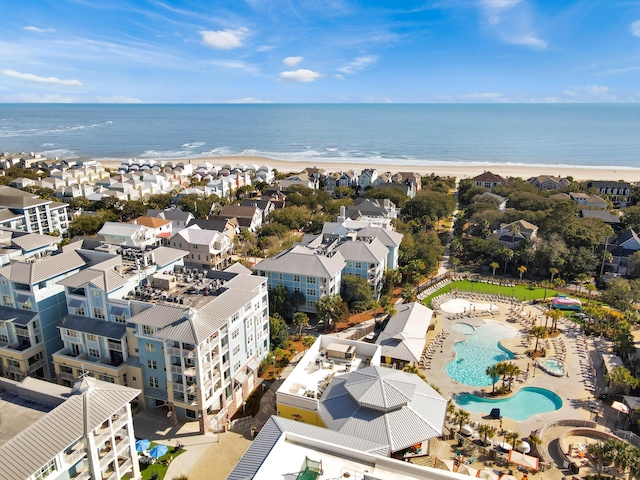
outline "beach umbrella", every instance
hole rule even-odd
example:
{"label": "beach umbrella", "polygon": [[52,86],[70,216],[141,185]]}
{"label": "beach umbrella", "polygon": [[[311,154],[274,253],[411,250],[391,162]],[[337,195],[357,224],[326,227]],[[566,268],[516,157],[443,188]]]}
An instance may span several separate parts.
{"label": "beach umbrella", "polygon": [[518,452],[512,449],[509,453],[508,461],[525,467],[532,470],[538,470],[539,466],[539,458],[535,457]]}
{"label": "beach umbrella", "polygon": [[150,457],[155,458],[159,458],[166,454],[168,451],[168,447],[165,445],[156,445],[150,450],[149,455]]}
{"label": "beach umbrella", "polygon": [[520,452],[525,454],[529,453],[531,448],[528,442],[527,442],[523,440],[516,448],[516,450]]}
{"label": "beach umbrella", "polygon": [[[455,470],[455,465],[453,460],[449,459],[444,459],[438,458],[437,460],[445,467],[444,469],[454,472]],[[439,467],[437,467],[441,469],[443,468]]]}
{"label": "beach umbrella", "polygon": [[140,453],[148,449],[150,445],[150,441],[146,439],[140,439],[142,440],[137,440],[135,444],[136,450],[136,451]]}
{"label": "beach umbrella", "polygon": [[464,464],[461,464],[459,468],[457,473],[460,473],[468,475],[472,477],[477,477],[478,472],[479,470]]}
{"label": "beach umbrella", "polygon": [[484,480],[499,480],[499,475],[493,470],[489,468],[484,468],[486,469],[479,470],[477,474],[477,478],[480,478]]}

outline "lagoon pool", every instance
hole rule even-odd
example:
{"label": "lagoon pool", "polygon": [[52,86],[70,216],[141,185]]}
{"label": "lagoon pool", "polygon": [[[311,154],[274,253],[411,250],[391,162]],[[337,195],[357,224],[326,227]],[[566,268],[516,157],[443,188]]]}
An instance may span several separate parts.
{"label": "lagoon pool", "polygon": [[454,344],[455,358],[448,363],[445,368],[446,373],[454,380],[460,383],[471,386],[490,386],[495,380],[485,374],[487,367],[502,361],[513,359],[513,353],[499,345],[500,340],[517,336],[517,330],[504,324],[493,322],[488,322],[476,328],[466,323],[456,323],[452,325],[452,329],[463,333],[467,336],[466,340]]}
{"label": "lagoon pool", "polygon": [[512,396],[504,399],[491,399],[477,396],[469,393],[465,393],[454,395],[454,403],[464,410],[489,414],[492,408],[500,408],[501,414],[505,417],[518,421],[526,420],[532,416],[538,414],[557,410],[561,408],[563,403],[561,398],[553,392],[546,389],[535,387],[524,387]]}

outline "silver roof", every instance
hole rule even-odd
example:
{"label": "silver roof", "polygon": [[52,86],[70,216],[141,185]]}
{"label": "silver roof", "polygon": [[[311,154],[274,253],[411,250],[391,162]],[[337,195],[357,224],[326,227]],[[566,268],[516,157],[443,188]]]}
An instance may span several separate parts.
{"label": "silver roof", "polygon": [[378,238],[386,247],[393,246],[399,246],[402,241],[403,235],[400,233],[388,230],[383,228],[373,227],[365,227],[357,231],[357,235],[359,238],[366,237],[373,237]]}
{"label": "silver roof", "polygon": [[213,230],[203,230],[197,225],[192,225],[175,233],[174,237],[181,237],[186,242],[190,244],[209,245],[222,240],[226,237],[223,233]]}
{"label": "silver roof", "polygon": [[50,279],[79,268],[85,266],[85,260],[75,251],[70,250],[59,254],[41,258],[32,263],[30,262],[17,262],[4,267],[0,268],[0,275],[14,282],[32,285],[45,280]]}
{"label": "silver roof", "polygon": [[152,251],[153,258],[159,268],[161,268],[171,263],[179,260],[183,258],[188,255],[187,251],[166,247],[158,247]]}
{"label": "silver roof", "polygon": [[0,319],[6,322],[13,323],[17,325],[25,326],[26,325],[38,316],[38,312],[31,311],[27,310],[13,308],[4,306],[0,306]]}
{"label": "silver roof", "polygon": [[346,241],[337,246],[336,250],[340,252],[346,260],[367,262],[368,263],[380,263],[384,262],[388,254],[388,250],[386,246],[376,238],[375,240],[370,243],[355,241]]}
{"label": "silver roof", "polygon": [[338,253],[331,257],[317,254],[312,250],[302,246],[298,246],[276,257],[263,260],[254,266],[254,270],[294,274],[303,274],[309,276],[329,278],[335,277],[343,270],[345,263],[343,256]]}
{"label": "silver roof", "polygon": [[382,346],[382,356],[388,356],[395,359],[404,360],[410,362],[419,362],[424,349],[426,336],[432,317],[433,311],[418,302],[401,305],[397,307],[397,313],[389,319],[385,328],[380,334],[376,343]]}
{"label": "silver roof", "polygon": [[118,410],[135,398],[140,392],[134,389],[108,383],[85,377],[83,381],[67,400],[0,447],[0,470],[4,478],[19,479],[28,478],[57,455],[82,438],[84,430],[83,425],[84,410],[83,403],[83,395],[87,394],[89,403],[88,422],[89,430],[94,430]]}
{"label": "silver roof", "polygon": [[30,233],[23,235],[16,235],[11,239],[12,243],[24,250],[29,251],[53,245],[54,245],[61,240],[57,237],[46,235],[42,235],[35,233]]}
{"label": "silver roof", "polygon": [[105,292],[110,292],[126,284],[127,282],[123,276],[111,269],[102,269],[90,268],[58,281],[58,284],[74,288],[78,288],[90,284]]}
{"label": "silver roof", "polygon": [[126,336],[126,324],[122,323],[90,318],[73,314],[69,314],[63,318],[58,328],[63,329],[68,329],[78,331],[112,339],[121,339]]}
{"label": "silver roof", "polygon": [[372,366],[333,379],[319,403],[319,414],[328,428],[348,435],[371,440],[389,446],[390,451],[396,451],[442,434],[447,401],[417,375],[378,366]]}
{"label": "silver roof", "polygon": [[387,455],[389,450],[383,445],[362,437],[351,436],[324,428],[275,416],[272,416],[265,424],[246,452],[229,475],[226,480],[248,480],[254,477],[273,448],[282,437],[290,434],[340,446],[365,452]]}

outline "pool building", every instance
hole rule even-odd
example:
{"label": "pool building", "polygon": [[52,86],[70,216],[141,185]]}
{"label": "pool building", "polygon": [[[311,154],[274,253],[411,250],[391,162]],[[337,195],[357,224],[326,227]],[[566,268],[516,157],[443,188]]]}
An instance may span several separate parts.
{"label": "pool building", "polygon": [[321,427],[347,435],[370,440],[383,445],[388,449],[390,455],[402,458],[413,455],[427,455],[429,451],[429,441],[442,435],[446,410],[447,401],[417,375],[391,368],[381,361],[382,346],[368,343],[321,335],[276,392],[277,414],[282,417]]}

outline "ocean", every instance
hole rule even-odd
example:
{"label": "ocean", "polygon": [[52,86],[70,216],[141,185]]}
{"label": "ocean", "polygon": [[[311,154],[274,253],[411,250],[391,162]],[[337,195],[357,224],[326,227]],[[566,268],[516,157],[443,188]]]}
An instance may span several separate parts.
{"label": "ocean", "polygon": [[496,165],[620,167],[640,167],[640,105],[626,104],[253,104],[124,105],[101,104],[0,104],[0,152],[38,152],[50,157],[112,160],[132,158],[192,158],[237,155],[253,155],[307,164],[344,163],[411,165]]}

